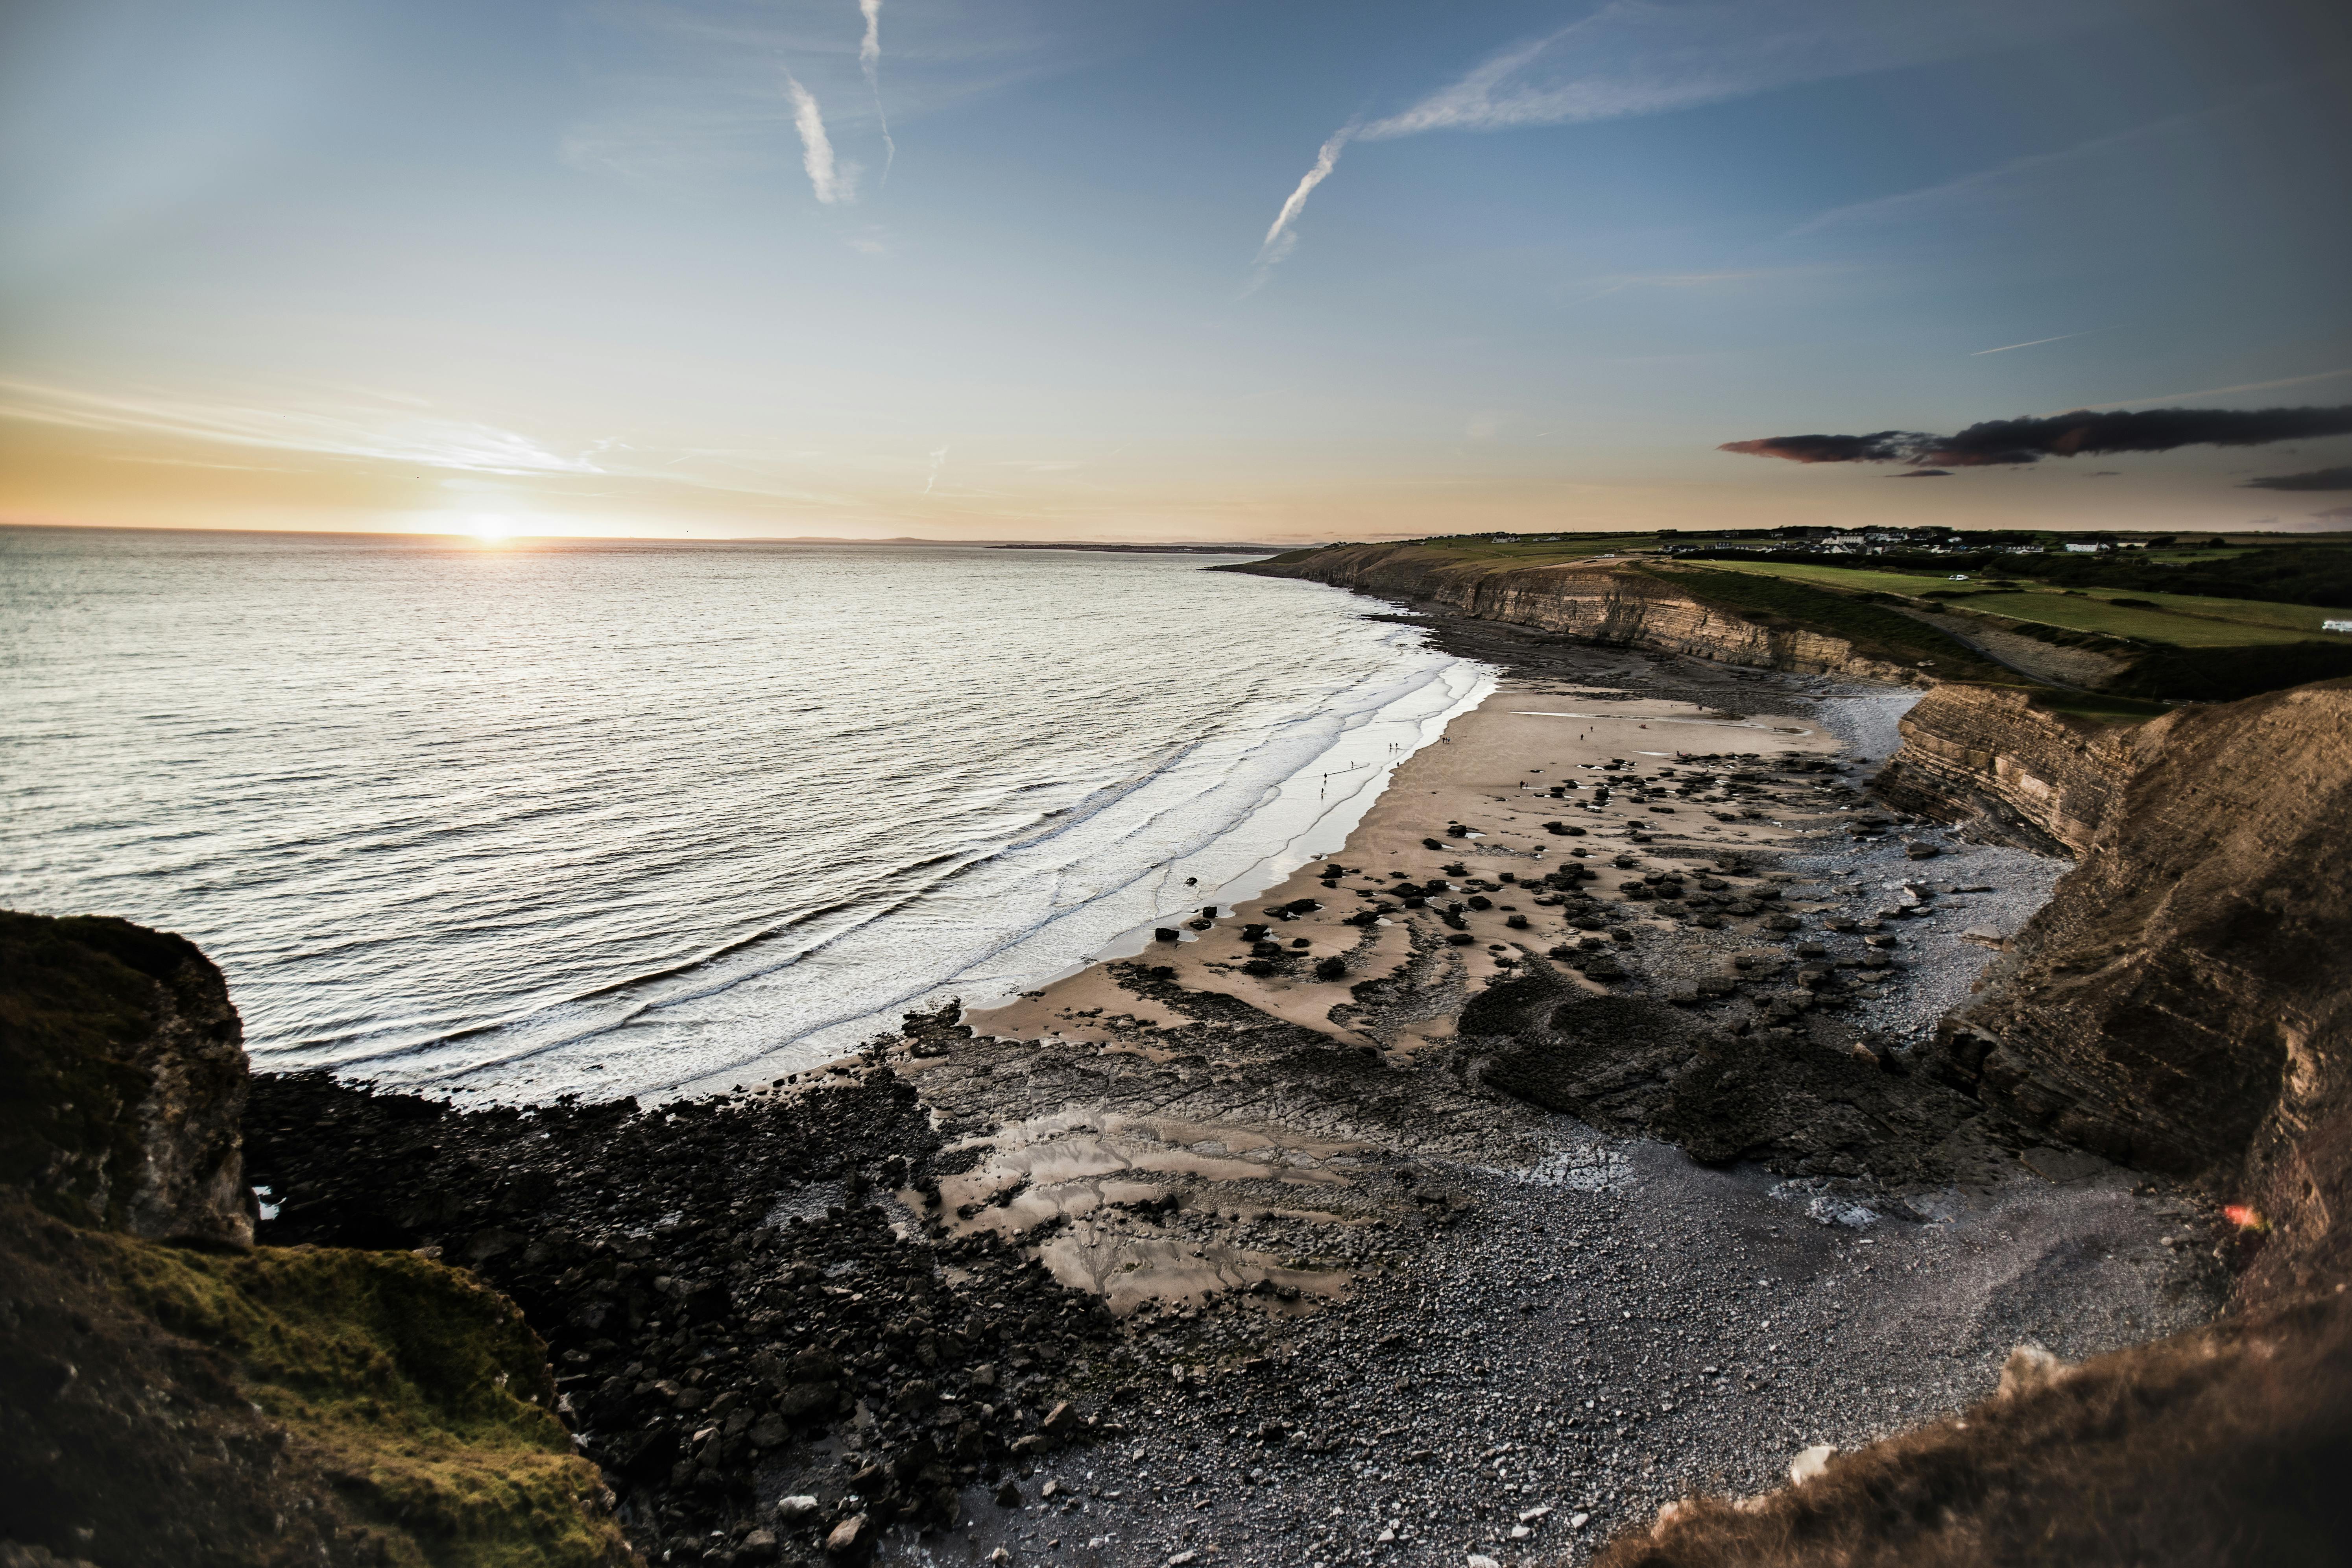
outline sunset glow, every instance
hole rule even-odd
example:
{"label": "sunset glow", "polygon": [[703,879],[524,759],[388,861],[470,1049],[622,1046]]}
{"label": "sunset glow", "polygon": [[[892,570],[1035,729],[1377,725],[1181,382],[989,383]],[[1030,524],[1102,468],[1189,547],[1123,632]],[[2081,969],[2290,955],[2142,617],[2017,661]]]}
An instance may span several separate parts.
{"label": "sunset glow", "polygon": [[2076,408],[2352,404],[2352,310],[2340,281],[2352,211],[2314,195],[2352,184],[2352,110],[2328,74],[2342,36],[2295,0],[2059,0],[1893,8],[1858,28],[1844,0],[1633,6],[1516,0],[1483,8],[1108,6],[1022,0],[993,7],[572,4],[148,6],[35,0],[0,113],[20,158],[0,247],[15,325],[0,374],[0,521],[447,532],[449,511],[547,514],[557,535],[1319,542],[1456,531],[1905,523],[2061,528],[2341,528],[2352,437],[2319,437],[2277,470],[2216,447],[1939,474],[1915,485],[1853,465],[1761,463],[1719,447],[1811,431],[1931,431]]}

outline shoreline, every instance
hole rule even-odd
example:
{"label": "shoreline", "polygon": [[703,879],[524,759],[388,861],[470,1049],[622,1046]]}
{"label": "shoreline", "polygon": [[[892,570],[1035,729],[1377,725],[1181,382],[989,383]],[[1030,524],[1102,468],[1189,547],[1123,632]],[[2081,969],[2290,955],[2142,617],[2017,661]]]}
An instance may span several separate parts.
{"label": "shoreline", "polygon": [[[1920,1025],[1991,955],[1951,928],[2038,903],[2055,865],[1943,836],[1843,833],[1870,808],[1838,792],[1839,734],[1884,732],[1885,695],[1451,625],[1512,672],[1499,691],[1407,761],[1340,849],[1181,941],[1086,969],[991,1014],[919,1016],[866,1051],[750,1092],[658,1108],[543,1108],[520,1121],[436,1110],[426,1152],[351,1174],[350,1142],[305,1130],[311,1099],[378,1105],[365,1091],[272,1083],[259,1098],[281,1108],[258,1152],[290,1171],[345,1172],[335,1193],[292,1205],[267,1233],[331,1241],[363,1211],[466,1259],[526,1302],[567,1364],[588,1451],[614,1473],[640,1544],[731,1562],[816,1558],[826,1533],[852,1521],[884,1561],[1160,1565],[1173,1556],[1265,1563],[1568,1563],[1692,1490],[1766,1490],[1803,1447],[1856,1445],[1989,1394],[2011,1346],[2030,1338],[2073,1360],[2201,1322],[2213,1281],[2168,1239],[2186,1209],[2168,1187],[2084,1156],[2013,1146],[1908,1063]],[[452,1188],[506,1191],[549,1150],[548,1127],[577,1186],[550,1247],[497,1237],[507,1220],[431,1218]],[[719,1290],[715,1316],[626,1306],[576,1258],[647,1248],[673,1293]],[[1763,715],[1771,731],[1641,726],[1709,714]],[[1264,923],[1286,954],[1252,975],[1242,928]],[[1931,915],[1892,912],[1905,877],[1928,886]]]}
{"label": "shoreline", "polygon": [[[1344,841],[1212,921],[1202,914],[1150,946],[1138,961],[1172,968],[1175,985],[1233,995],[1266,1013],[1358,1045],[1374,1037],[1330,1018],[1351,1001],[1350,987],[1404,961],[1413,950],[1408,928],[1428,922],[1428,910],[1491,894],[1463,912],[1465,984],[1489,984],[1531,955],[1579,933],[1530,905],[1495,901],[1514,895],[1470,871],[1447,878],[1443,867],[1477,860],[1485,872],[1538,878],[1558,867],[1641,847],[1650,856],[1713,862],[1720,850],[1785,847],[1793,831],[1752,811],[1736,826],[1698,821],[1697,807],[1667,806],[1675,822],[1612,791],[1594,805],[1595,782],[1628,776],[1599,771],[1613,759],[1689,758],[1689,751],[1650,752],[1648,723],[1732,726],[1698,704],[1634,700],[1639,711],[1595,716],[1579,725],[1521,722],[1551,688],[1506,678],[1478,706],[1457,713],[1443,738],[1405,760]],[[1108,976],[1100,962],[1011,1004],[971,1013],[971,1023],[984,1031],[1032,1037],[1054,1031],[1054,1021],[1102,998]],[[1776,756],[1823,754],[1835,743],[1819,726],[1793,721],[1731,731],[1729,738],[1768,744]],[[1280,973],[1254,977],[1230,945],[1235,929],[1261,924],[1288,956],[1273,960]],[[1448,890],[1414,905],[1374,892],[1399,875],[1444,881]],[[1346,973],[1325,981],[1311,973],[1314,962],[1339,957]],[[1324,879],[1329,867],[1351,868],[1338,897]],[[1528,783],[1569,787],[1570,798],[1557,801]],[[1377,908],[1376,924],[1351,924],[1351,916]],[[1567,823],[1569,833],[1547,833],[1545,821]],[[1515,912],[1528,916],[1526,930],[1507,924]]]}

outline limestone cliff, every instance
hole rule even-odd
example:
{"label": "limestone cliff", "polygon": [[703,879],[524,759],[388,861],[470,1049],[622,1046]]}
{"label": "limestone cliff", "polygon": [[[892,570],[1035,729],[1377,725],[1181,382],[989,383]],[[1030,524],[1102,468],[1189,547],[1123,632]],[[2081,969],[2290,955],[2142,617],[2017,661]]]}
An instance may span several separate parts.
{"label": "limestone cliff", "polygon": [[1749,667],[1908,682],[1920,679],[1919,661],[1891,656],[1902,650],[1861,648],[1854,640],[1766,616],[1747,614],[1696,592],[1681,577],[1657,574],[1612,559],[1528,566],[1499,563],[1420,544],[1335,546],[1304,555],[1222,568],[1254,574],[1292,577],[1598,642],[1627,645]]}
{"label": "limestone cliff", "polygon": [[2347,1244],[2332,1219],[2352,1198],[2352,681],[2336,681],[2164,716],[2129,737],[2131,770],[2112,793],[2077,868],[2021,934],[1995,987],[1944,1026],[1945,1070],[2047,1134],[2146,1168],[2201,1175],[2259,1209],[2274,1232],[2257,1287],[2278,1290],[2340,1270]]}
{"label": "limestone cliff", "polygon": [[2103,722],[2055,710],[2021,689],[1948,684],[1931,690],[1901,720],[1902,746],[1874,780],[1874,792],[1897,808],[1962,826],[1966,836],[2054,856],[2079,857],[2093,841],[2134,761],[2138,726]]}

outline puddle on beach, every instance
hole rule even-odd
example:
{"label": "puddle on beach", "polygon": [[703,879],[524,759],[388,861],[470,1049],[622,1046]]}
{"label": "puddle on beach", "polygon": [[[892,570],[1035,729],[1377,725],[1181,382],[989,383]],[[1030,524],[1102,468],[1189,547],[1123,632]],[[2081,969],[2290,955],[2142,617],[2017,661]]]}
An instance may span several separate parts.
{"label": "puddle on beach", "polygon": [[[940,1218],[953,1235],[985,1230],[1037,1247],[1040,1261],[1064,1284],[1100,1294],[1111,1310],[1123,1315],[1150,1301],[1197,1303],[1217,1293],[1239,1291],[1265,1298],[1278,1310],[1302,1310],[1343,1291],[1354,1274],[1346,1268],[1307,1266],[1299,1257],[1244,1246],[1235,1233],[1264,1218],[1343,1229],[1368,1222],[1320,1204],[1275,1202],[1265,1191],[1237,1192],[1235,1184],[1268,1184],[1330,1196],[1351,1187],[1367,1144],[1294,1137],[1264,1129],[1073,1109],[1014,1123],[955,1147],[988,1152],[971,1171],[940,1179]],[[900,1198],[920,1213],[921,1197],[909,1190]]]}

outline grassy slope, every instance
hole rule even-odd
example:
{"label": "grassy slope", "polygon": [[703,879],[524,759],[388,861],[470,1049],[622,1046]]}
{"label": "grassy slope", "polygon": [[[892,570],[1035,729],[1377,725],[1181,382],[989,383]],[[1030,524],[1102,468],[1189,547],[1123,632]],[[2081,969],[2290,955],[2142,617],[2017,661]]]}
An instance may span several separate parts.
{"label": "grassy slope", "polygon": [[[1704,601],[1769,626],[1813,629],[1844,639],[1864,657],[1916,668],[1937,678],[2026,688],[2060,710],[2111,722],[2148,717],[2156,700],[2225,700],[2352,672],[2352,637],[2314,637],[2300,631],[2305,608],[2293,605],[2101,589],[2095,597],[2041,588],[2002,594],[1949,583],[1948,575],[1788,563],[1632,559],[1632,553],[1654,541],[1643,536],[1531,543],[1465,537],[1395,545],[1437,574],[1473,575],[1624,555],[1623,569],[1646,573]],[[2091,646],[2137,661],[2134,668],[2099,697],[2056,691],[1986,658],[1932,626],[1868,600],[1873,592],[1914,599],[1948,588],[1963,595],[1957,604],[2011,621],[2018,629],[2060,644]],[[2155,609],[2113,605],[2116,596],[2154,598]],[[1276,558],[1286,565],[1307,562],[1320,552],[1307,549]]]}
{"label": "grassy slope", "polygon": [[1714,570],[1709,566],[1644,565],[1643,570],[1703,601],[1769,626],[1777,623],[1821,631],[1850,642],[1863,656],[1916,668],[1942,679],[2017,686],[2032,685],[2014,671],[1988,660],[1930,626],[1857,597],[1774,575]]}
{"label": "grassy slope", "polygon": [[[463,1274],[408,1255],[296,1248],[214,1254],[122,1235],[124,1196],[148,1153],[141,1104],[152,1084],[143,1058],[165,1016],[217,1047],[236,1036],[213,970],[185,940],[109,918],[51,919],[0,910],[0,1535],[105,1565],[347,1562],[352,1540],[373,1542],[355,1560],[442,1567],[618,1562],[625,1552],[615,1528],[587,1506],[603,1484],[556,1417],[545,1350],[511,1303]],[[242,1059],[233,1052],[204,1069],[242,1089]],[[190,1077],[192,1094],[224,1090]]]}
{"label": "grassy slope", "polygon": [[285,1424],[364,1515],[407,1536],[425,1563],[468,1564],[594,1563],[607,1560],[615,1532],[591,1523],[581,1505],[603,1486],[594,1466],[578,1457],[552,1406],[545,1349],[513,1304],[459,1272],[403,1253],[267,1248],[238,1258],[206,1257],[114,1237],[116,1276],[127,1296],[166,1328],[234,1356],[243,1392],[272,1419]]}
{"label": "grassy slope", "polygon": [[0,1468],[21,1478],[0,1502],[0,1534],[115,1565],[163,1562],[194,1565],[367,1561],[402,1568],[512,1568],[620,1563],[627,1551],[599,1501],[603,1481],[554,1415],[544,1348],[511,1303],[463,1273],[409,1255],[302,1247],[213,1255],[75,1226],[0,1197],[0,1290],[16,1304],[0,1370]]}

